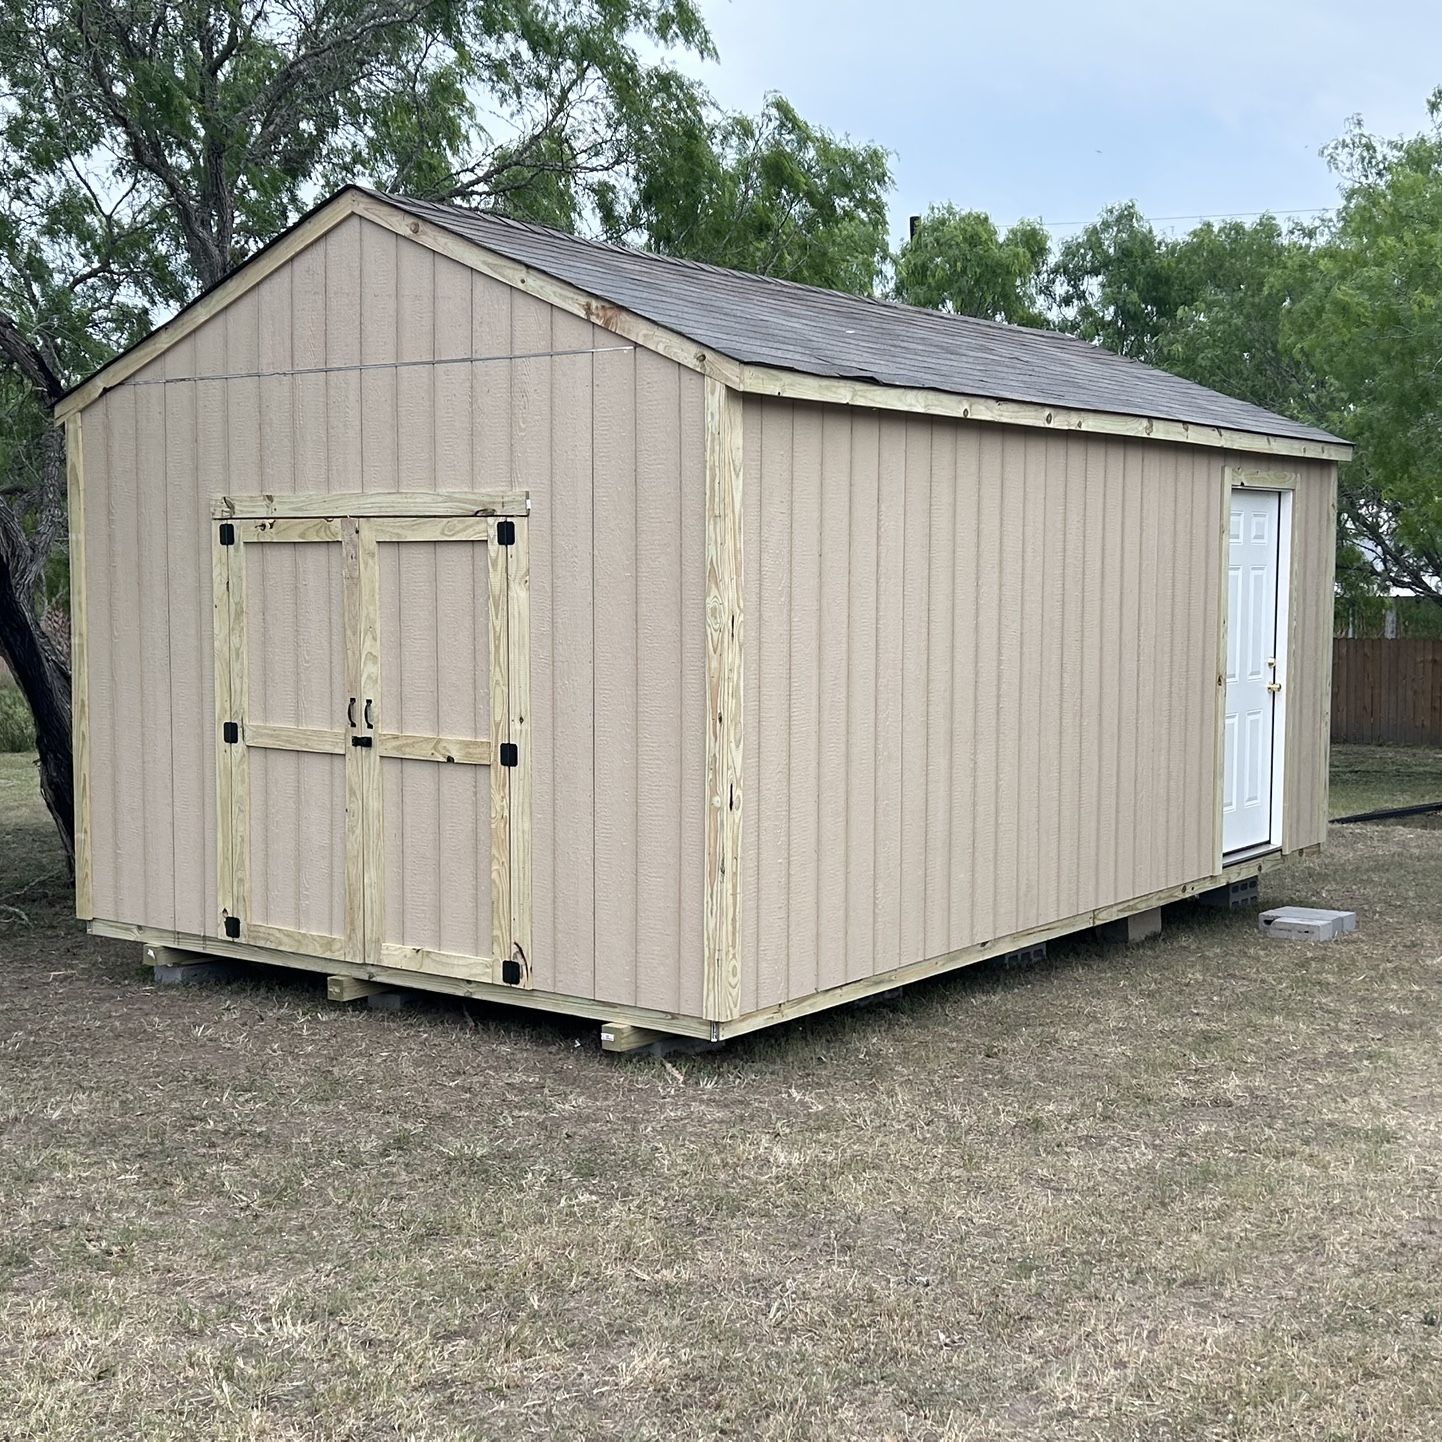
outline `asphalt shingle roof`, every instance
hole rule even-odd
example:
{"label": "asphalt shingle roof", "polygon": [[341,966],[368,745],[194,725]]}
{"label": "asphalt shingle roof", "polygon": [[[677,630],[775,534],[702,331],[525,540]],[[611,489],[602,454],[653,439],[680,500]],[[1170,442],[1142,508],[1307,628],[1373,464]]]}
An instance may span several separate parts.
{"label": "asphalt shingle roof", "polygon": [[1262,435],[1323,442],[1336,442],[1337,437],[1069,336],[879,301],[597,242],[489,213],[371,192],[398,208],[467,240],[649,320],[736,361],[813,375],[1219,427]]}

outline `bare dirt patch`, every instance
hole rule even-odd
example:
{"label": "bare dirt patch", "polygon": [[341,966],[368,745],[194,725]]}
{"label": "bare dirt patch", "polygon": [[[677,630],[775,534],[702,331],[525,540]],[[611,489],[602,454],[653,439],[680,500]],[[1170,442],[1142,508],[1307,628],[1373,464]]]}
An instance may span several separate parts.
{"label": "bare dirt patch", "polygon": [[265,973],[214,987],[155,989],[134,948],[90,939],[67,921],[58,859],[19,757],[0,763],[0,906],[0,996],[0,1437],[301,1438],[1425,1438],[1442,1425],[1442,1047],[1442,832],[1339,827],[1326,853],[1263,878],[1264,900],[1357,909],[1358,934],[1316,948],[1261,938],[1252,915],[1176,908],[1161,940],[1127,951],[1076,943],[1020,977],[973,972],[909,989],[897,1002],[810,1019],[703,1056],[655,1060],[602,1056],[592,1026],[439,1002],[394,1015],[328,1008],[318,980]]}

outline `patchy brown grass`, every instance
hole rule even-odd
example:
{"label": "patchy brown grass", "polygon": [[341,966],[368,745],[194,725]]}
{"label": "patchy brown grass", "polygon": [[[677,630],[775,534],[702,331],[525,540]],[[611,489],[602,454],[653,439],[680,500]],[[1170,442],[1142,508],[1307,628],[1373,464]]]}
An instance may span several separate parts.
{"label": "patchy brown grass", "polygon": [[55,856],[26,774],[0,757],[0,899],[25,913],[0,915],[0,1437],[57,1439],[968,1438],[1425,1439],[1442,1425],[1442,1265],[1441,832],[1369,827],[1339,828],[1326,854],[1264,879],[1265,900],[1348,904],[1360,913],[1358,935],[1317,948],[1262,939],[1250,914],[1174,911],[1162,940],[1127,952],[1076,943],[1020,977],[973,972],[913,988],[895,1003],[814,1018],[701,1057],[607,1058],[583,1025],[440,1002],[398,1015],[327,1008],[318,981],[267,972],[220,986],[155,990],[132,948],[89,939],[62,920]]}
{"label": "patchy brown grass", "polygon": [[1331,816],[1336,817],[1442,800],[1442,748],[1333,745],[1329,797]]}

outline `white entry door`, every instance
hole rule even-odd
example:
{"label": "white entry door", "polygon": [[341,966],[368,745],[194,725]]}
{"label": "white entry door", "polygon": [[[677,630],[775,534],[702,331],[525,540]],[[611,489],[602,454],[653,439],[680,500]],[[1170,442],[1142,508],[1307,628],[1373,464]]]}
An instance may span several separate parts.
{"label": "white entry door", "polygon": [[1224,855],[1267,844],[1273,837],[1273,777],[1282,659],[1279,653],[1279,584],[1282,549],[1282,495],[1277,491],[1236,489],[1232,491],[1229,535],[1225,744],[1222,827]]}

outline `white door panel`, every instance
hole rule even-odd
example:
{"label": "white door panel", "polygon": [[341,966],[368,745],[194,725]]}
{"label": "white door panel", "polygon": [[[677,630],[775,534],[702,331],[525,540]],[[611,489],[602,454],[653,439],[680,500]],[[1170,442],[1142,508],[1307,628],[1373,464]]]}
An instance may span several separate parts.
{"label": "white door panel", "polygon": [[1279,492],[1236,490],[1232,493],[1229,531],[1226,698],[1224,731],[1223,852],[1232,853],[1269,842],[1273,829],[1272,803],[1277,699],[1281,670],[1278,628],[1282,499]]}

